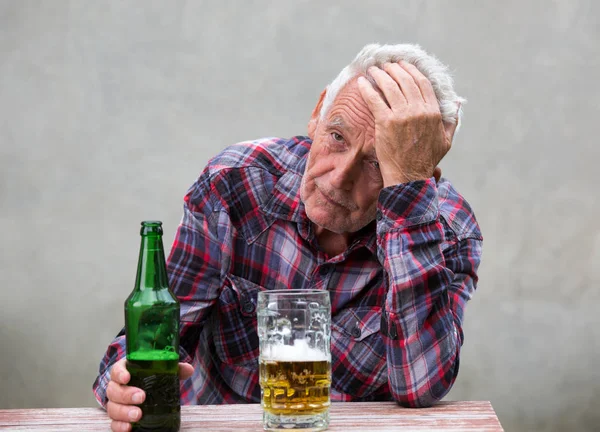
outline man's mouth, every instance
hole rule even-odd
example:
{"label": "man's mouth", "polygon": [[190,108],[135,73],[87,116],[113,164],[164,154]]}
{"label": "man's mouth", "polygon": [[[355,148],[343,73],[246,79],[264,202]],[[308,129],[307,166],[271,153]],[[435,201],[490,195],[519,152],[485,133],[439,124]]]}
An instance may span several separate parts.
{"label": "man's mouth", "polygon": [[319,189],[319,191],[321,194],[326,200],[328,202],[334,205],[346,208],[345,206],[340,203],[339,203],[331,198],[324,192]]}
{"label": "man's mouth", "polygon": [[356,206],[351,203],[340,202],[334,198],[324,190],[315,182],[315,185],[318,190],[328,203],[345,209],[351,211],[355,210],[354,207]]}

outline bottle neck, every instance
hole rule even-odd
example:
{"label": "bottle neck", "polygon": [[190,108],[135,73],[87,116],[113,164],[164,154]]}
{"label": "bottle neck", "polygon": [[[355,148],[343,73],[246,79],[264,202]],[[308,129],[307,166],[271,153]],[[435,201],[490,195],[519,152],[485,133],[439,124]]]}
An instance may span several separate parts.
{"label": "bottle neck", "polygon": [[135,286],[136,290],[145,290],[149,289],[158,290],[168,288],[168,279],[163,245],[162,240],[162,235],[150,232],[142,234],[138,267]]}

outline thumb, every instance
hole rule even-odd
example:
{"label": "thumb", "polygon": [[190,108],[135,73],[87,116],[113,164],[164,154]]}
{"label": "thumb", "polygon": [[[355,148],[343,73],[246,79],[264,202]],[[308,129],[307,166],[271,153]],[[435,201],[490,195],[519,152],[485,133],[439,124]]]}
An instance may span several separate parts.
{"label": "thumb", "polygon": [[179,365],[179,377],[181,380],[185,380],[193,375],[194,369],[192,365],[188,363],[180,362]]}

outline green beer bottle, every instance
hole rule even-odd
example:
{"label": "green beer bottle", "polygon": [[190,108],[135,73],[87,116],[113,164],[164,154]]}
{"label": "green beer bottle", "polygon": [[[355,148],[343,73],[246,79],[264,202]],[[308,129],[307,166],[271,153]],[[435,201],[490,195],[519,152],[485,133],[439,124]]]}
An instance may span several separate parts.
{"label": "green beer bottle", "polygon": [[169,288],[165,258],[162,240],[162,223],[158,221],[143,221],[141,231],[141,243],[136,280],[134,290],[125,302],[125,320],[127,368],[131,376],[129,385],[143,389],[146,393],[145,401],[139,406],[142,410],[142,418],[132,425],[132,432],[159,431],[163,432],[180,431],[180,390],[178,374],[179,350],[179,302]]}

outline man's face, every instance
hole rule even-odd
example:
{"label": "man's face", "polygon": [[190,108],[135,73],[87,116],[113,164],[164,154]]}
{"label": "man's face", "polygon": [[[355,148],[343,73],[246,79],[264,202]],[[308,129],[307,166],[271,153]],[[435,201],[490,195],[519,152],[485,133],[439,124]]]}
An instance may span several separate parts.
{"label": "man's face", "polygon": [[314,132],[308,131],[313,140],[301,187],[301,196],[309,219],[318,226],[339,234],[356,232],[365,226],[375,218],[378,196],[383,184],[376,157],[374,142],[374,118],[361,96],[354,78],[341,90],[324,118],[318,120]]}

